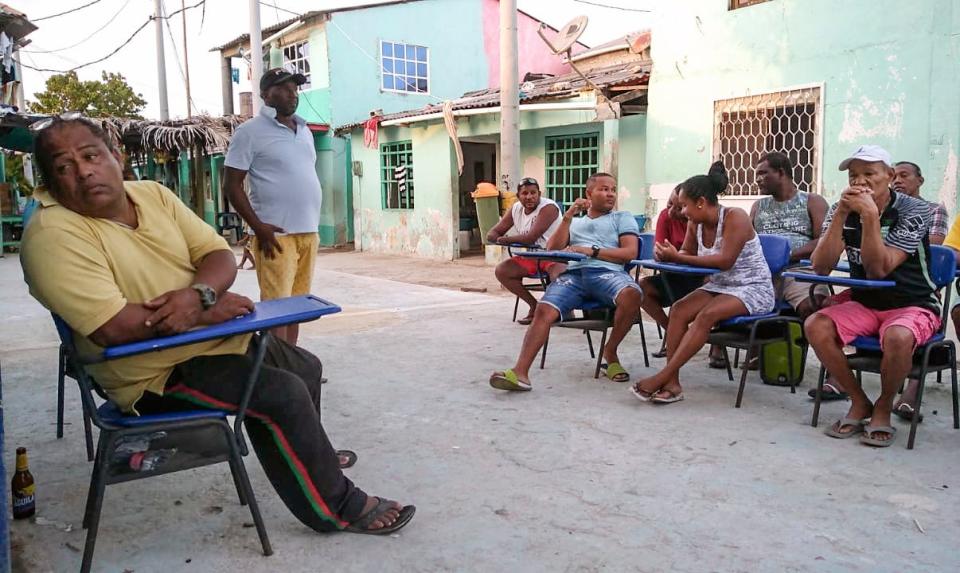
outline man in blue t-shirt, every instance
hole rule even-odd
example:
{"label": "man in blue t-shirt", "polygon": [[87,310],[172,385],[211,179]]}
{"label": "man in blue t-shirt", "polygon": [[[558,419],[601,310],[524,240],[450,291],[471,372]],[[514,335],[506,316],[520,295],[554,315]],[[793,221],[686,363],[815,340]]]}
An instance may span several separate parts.
{"label": "man in blue t-shirt", "polygon": [[[551,325],[588,300],[616,306],[612,331],[602,351],[607,367],[605,376],[617,382],[628,382],[630,377],[620,364],[617,354],[617,347],[637,318],[642,300],[641,288],[624,269],[624,265],[638,256],[639,228],[634,217],[628,212],[615,210],[617,195],[617,181],[608,173],[596,173],[587,180],[586,198],[578,198],[563,216],[561,223],[546,245],[547,250],[565,250],[586,255],[587,259],[570,263],[566,271],[550,284],[536,308],[532,322],[524,338],[520,353],[514,368],[492,374],[489,382],[494,388],[513,391],[530,391],[529,368],[545,342]],[[574,219],[576,215],[586,212],[586,216]]]}

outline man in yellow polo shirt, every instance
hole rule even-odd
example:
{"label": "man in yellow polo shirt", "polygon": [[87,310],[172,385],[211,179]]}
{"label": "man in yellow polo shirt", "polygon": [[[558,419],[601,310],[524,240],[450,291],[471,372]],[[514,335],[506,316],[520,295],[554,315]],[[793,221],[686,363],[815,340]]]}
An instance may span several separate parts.
{"label": "man in yellow polo shirt", "polygon": [[[21,260],[31,294],[49,310],[63,318],[75,333],[79,352],[98,352],[102,347],[128,343],[225,321],[254,309],[251,300],[228,291],[236,276],[235,260],[226,242],[165,188],[154,182],[123,182],[120,156],[100,126],[86,119],[56,119],[35,138],[35,155],[48,192],[39,192],[40,209],[35,212],[23,238]],[[273,337],[249,407],[246,428],[264,469],[284,503],[301,522],[318,531],[345,530],[360,533],[390,533],[407,524],[416,509],[364,493],[342,474],[338,458],[320,422],[321,362],[309,352]],[[89,370],[111,400],[128,413],[145,413],[213,407],[230,410],[237,406],[252,363],[248,335],[150,353],[91,366]]]}

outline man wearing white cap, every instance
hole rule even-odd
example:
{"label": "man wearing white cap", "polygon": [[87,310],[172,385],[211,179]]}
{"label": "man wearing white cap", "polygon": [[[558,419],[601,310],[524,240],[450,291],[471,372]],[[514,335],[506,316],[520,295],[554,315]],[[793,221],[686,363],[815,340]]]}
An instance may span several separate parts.
{"label": "man wearing white cap", "polygon": [[[887,151],[875,145],[863,145],[840,164],[840,169],[848,171],[849,186],[826,215],[820,240],[811,258],[815,272],[824,276],[830,273],[845,249],[853,278],[896,281],[897,289],[853,289],[850,301],[825,308],[812,315],[805,323],[805,333],[821,362],[849,395],[852,403],[847,415],[827,429],[826,434],[837,439],[860,435],[861,443],[884,448],[893,443],[896,431],[890,424],[891,412],[898,389],[910,371],[914,347],[930,338],[939,327],[940,306],[929,273],[930,249],[928,236],[933,207],[926,201],[897,192],[890,187],[894,177],[893,161]],[[880,395],[873,404],[860,388],[841,348],[859,336],[879,337],[883,351]]]}

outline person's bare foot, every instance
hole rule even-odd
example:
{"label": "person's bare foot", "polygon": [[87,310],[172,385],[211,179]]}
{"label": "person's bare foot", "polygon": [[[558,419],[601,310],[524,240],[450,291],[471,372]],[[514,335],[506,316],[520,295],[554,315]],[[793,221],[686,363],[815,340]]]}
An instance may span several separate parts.
{"label": "person's bare foot", "polygon": [[[852,404],[845,418],[856,420],[863,420],[871,417],[873,413],[873,406],[869,402],[865,405]],[[847,434],[852,432],[859,431],[858,426],[849,423],[848,425],[835,427],[835,431],[840,434]],[[889,424],[889,413],[887,419],[887,424]]]}
{"label": "person's bare foot", "polygon": [[[892,426],[891,419],[891,411],[884,411],[880,408],[874,405],[869,426],[880,428],[878,427]],[[881,441],[888,441],[894,439],[895,434],[889,432],[873,430],[868,437]]]}
{"label": "person's bare foot", "polygon": [[661,390],[662,384],[656,376],[639,379],[633,386],[634,392],[651,397]]}
{"label": "person's bare foot", "polygon": [[[389,527],[395,523],[399,517],[400,511],[403,507],[399,502],[392,502],[391,506],[380,513],[365,529],[370,530],[376,530]],[[364,516],[375,509],[380,502],[380,498],[373,496],[368,497],[360,516]]]}

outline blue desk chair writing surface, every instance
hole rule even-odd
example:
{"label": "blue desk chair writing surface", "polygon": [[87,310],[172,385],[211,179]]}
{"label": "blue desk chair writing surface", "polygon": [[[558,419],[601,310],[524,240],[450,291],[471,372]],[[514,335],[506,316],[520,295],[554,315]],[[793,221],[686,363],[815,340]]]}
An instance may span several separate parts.
{"label": "blue desk chair writing surface", "polygon": [[[251,396],[262,365],[270,328],[313,320],[340,310],[338,306],[313,296],[308,295],[257,303],[255,313],[220,324],[191,331],[186,333],[106,348],[100,356],[80,357],[75,348],[72,329],[62,320],[54,315],[54,321],[79,385],[83,409],[100,432],[82,526],[88,530],[83,554],[81,572],[88,572],[91,567],[104,495],[106,486],[224,462],[229,464],[240,503],[249,507],[265,555],[272,555],[272,550],[242,458],[248,451],[242,432],[242,425]],[[210,340],[254,332],[254,342],[256,350],[252,369],[246,381],[242,400],[235,411],[201,409],[141,416],[126,415],[108,400],[99,405],[94,393],[98,387],[85,368],[89,364]],[[118,453],[118,447],[137,439],[146,440],[148,451],[166,451],[169,458],[152,469],[132,470]],[[235,416],[233,427],[227,422],[227,416]]]}
{"label": "blue desk chair writing surface", "polygon": [[[913,449],[919,420],[926,375],[931,372],[937,372],[939,377],[943,370],[950,370],[952,383],[953,424],[955,429],[960,429],[960,397],[958,393],[956,344],[945,335],[950,313],[951,289],[948,288],[957,276],[956,255],[952,249],[936,245],[930,245],[930,273],[936,289],[943,289],[945,293],[942,301],[941,324],[937,332],[928,340],[918,346],[914,353],[914,362],[908,377],[920,380],[906,449]],[[857,351],[848,357],[848,364],[860,380],[862,372],[880,373],[881,359],[881,345],[878,337],[857,337],[850,344]],[[896,288],[896,282],[888,280],[869,280],[846,277],[823,276],[794,273],[787,274],[799,281],[861,288],[880,289]],[[821,395],[827,371],[821,366],[811,423],[814,428],[818,425]]]}
{"label": "blue desk chair writing surface", "polygon": [[[553,324],[550,328],[571,328],[581,330],[585,333],[591,358],[597,358],[594,377],[599,379],[599,374],[602,367],[603,349],[610,329],[613,325],[613,319],[615,307],[604,305],[596,301],[588,300],[578,309],[581,313],[581,317],[562,320]],[[645,366],[649,368],[649,361],[641,310],[635,322],[639,327]],[[577,257],[567,259],[568,261],[585,259],[585,256],[563,251],[553,252],[556,256]],[[540,368],[544,369],[549,342],[549,332],[541,352]],[[591,331],[602,333],[599,350],[595,352],[592,342]],[[636,259],[624,264],[624,270],[628,273],[638,267]],[[643,252],[645,242],[641,236],[638,242],[638,255]],[[533,256],[549,256],[550,250],[539,253],[534,253]]]}

